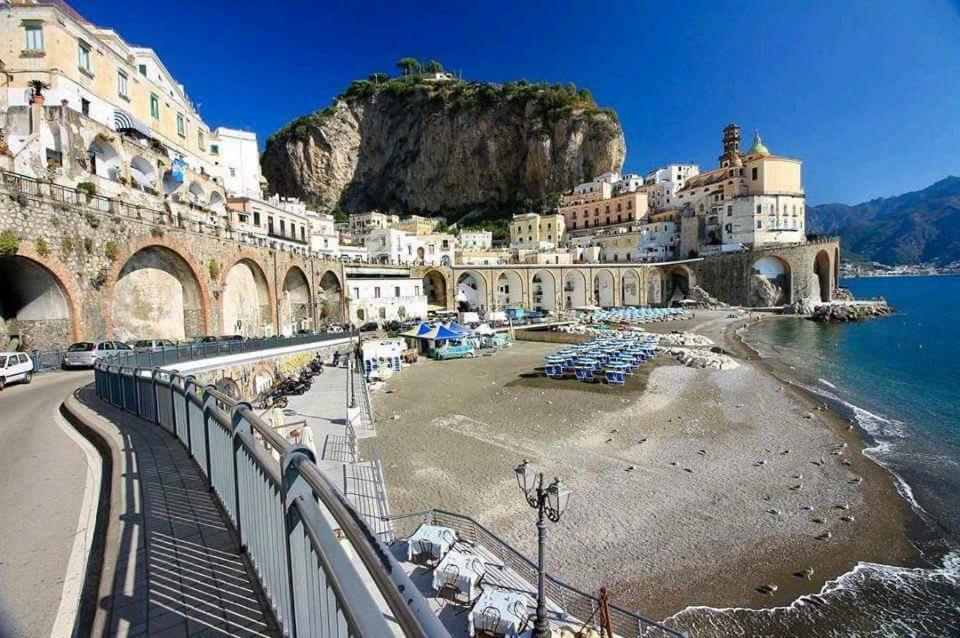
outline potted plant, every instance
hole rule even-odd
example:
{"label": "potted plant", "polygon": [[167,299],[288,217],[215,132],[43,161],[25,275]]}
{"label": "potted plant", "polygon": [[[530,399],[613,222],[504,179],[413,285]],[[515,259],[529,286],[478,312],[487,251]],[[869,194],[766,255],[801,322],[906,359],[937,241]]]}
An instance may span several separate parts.
{"label": "potted plant", "polygon": [[42,91],[51,87],[41,80],[37,79],[28,81],[28,84],[32,90],[31,99],[31,104],[39,105],[43,105],[45,101]]}

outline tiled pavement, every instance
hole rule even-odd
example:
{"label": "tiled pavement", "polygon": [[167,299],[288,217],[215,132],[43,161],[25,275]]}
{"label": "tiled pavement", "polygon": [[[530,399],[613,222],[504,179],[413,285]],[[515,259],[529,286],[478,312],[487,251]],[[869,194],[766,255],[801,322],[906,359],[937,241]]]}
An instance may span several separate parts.
{"label": "tiled pavement", "polygon": [[178,440],[159,427],[103,402],[88,388],[79,395],[82,403],[113,423],[121,432],[124,458],[125,506],[109,514],[122,524],[119,555],[112,595],[99,603],[110,611],[109,636],[273,636],[278,634],[272,617],[263,613],[257,591],[203,476]]}

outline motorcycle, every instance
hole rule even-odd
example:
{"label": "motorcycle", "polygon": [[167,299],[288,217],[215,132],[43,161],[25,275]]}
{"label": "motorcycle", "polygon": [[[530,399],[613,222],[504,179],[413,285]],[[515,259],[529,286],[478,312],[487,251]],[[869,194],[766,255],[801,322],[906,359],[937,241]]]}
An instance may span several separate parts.
{"label": "motorcycle", "polygon": [[276,407],[279,408],[285,408],[289,402],[288,398],[282,394],[278,388],[273,388],[263,393],[260,408],[265,409]]}

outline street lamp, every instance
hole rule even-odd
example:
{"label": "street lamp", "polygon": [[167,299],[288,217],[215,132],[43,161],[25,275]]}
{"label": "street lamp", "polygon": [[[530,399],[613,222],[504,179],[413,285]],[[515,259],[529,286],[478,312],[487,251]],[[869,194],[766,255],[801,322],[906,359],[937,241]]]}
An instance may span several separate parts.
{"label": "street lamp", "polygon": [[547,638],[550,634],[549,625],[546,617],[545,586],[546,518],[557,523],[566,508],[571,491],[557,478],[545,488],[543,474],[525,460],[514,470],[520,488],[530,506],[538,511],[538,590],[536,612],[533,634],[535,638]]}

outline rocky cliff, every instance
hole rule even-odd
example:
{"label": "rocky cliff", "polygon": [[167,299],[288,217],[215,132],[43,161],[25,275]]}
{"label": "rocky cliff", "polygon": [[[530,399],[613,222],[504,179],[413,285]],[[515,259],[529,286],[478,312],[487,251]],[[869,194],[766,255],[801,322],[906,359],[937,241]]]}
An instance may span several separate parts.
{"label": "rocky cliff", "polygon": [[273,192],[301,197],[323,209],[368,210],[445,214],[455,218],[471,210],[509,212],[525,199],[541,200],[601,173],[621,169],[625,153],[624,135],[614,112],[597,107],[587,91],[556,85],[517,83],[498,85],[462,81],[430,82],[406,77],[377,82],[368,80],[355,82],[329,108],[296,119],[268,139],[261,166]]}

